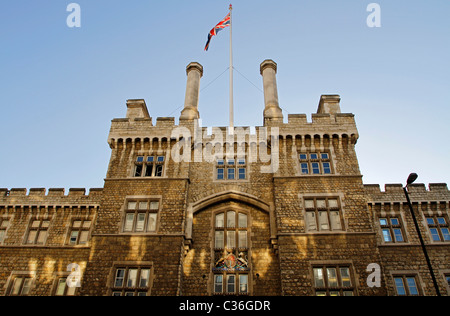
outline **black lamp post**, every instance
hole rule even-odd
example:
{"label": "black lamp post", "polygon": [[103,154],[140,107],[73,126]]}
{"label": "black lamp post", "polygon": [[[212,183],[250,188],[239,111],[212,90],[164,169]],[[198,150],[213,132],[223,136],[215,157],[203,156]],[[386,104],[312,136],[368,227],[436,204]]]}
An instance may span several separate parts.
{"label": "black lamp post", "polygon": [[414,182],[418,177],[418,175],[414,173],[413,173],[411,174],[410,174],[407,180],[407,184],[403,189],[410,209],[411,215],[413,219],[416,230],[421,244],[422,249],[426,259],[427,263],[433,282],[436,292],[438,296],[441,296],[437,282],[432,268],[431,262],[428,255],[422,236],[417,222],[409,196],[407,187]]}

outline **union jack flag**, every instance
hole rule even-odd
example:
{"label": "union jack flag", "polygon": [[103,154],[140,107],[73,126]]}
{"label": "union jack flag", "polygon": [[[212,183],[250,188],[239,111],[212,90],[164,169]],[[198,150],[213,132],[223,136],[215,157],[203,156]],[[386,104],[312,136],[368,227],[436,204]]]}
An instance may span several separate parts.
{"label": "union jack flag", "polygon": [[217,35],[219,32],[225,28],[230,26],[231,24],[231,12],[220,22],[210,31],[208,35],[208,39],[205,47],[205,51],[208,51],[209,45],[211,40],[213,36]]}

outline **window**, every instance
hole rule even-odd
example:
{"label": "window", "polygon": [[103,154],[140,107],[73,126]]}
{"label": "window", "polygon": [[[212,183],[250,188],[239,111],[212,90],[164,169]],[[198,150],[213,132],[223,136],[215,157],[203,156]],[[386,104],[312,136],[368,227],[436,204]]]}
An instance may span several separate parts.
{"label": "window", "polygon": [[445,217],[441,216],[435,216],[431,217],[426,217],[427,224],[429,228],[431,236],[433,241],[437,242],[441,241],[448,242],[450,241],[450,236],[448,223]]}
{"label": "window", "polygon": [[91,226],[92,221],[90,220],[77,219],[72,221],[72,225],[70,231],[69,244],[72,245],[82,245],[87,244],[88,240],[89,233]]}
{"label": "window", "polygon": [[354,291],[350,268],[349,266],[313,266],[314,287],[316,296],[354,296]]}
{"label": "window", "polygon": [[301,171],[301,175],[318,174],[330,174],[332,173],[330,156],[329,153],[325,153],[301,153],[299,156]]}
{"label": "window", "polygon": [[138,156],[135,162],[134,177],[161,177],[163,176],[165,157],[163,156],[146,156],[148,157],[142,156]]}
{"label": "window", "polygon": [[214,295],[222,295],[226,294],[233,295],[248,295],[248,274],[226,274],[214,274]]}
{"label": "window", "polygon": [[6,232],[9,226],[10,222],[11,221],[7,218],[0,218],[0,244],[3,243],[4,240],[6,236]]}
{"label": "window", "polygon": [[47,237],[48,229],[50,224],[50,220],[46,219],[47,220],[39,219],[32,219],[29,225],[28,233],[26,239],[26,244],[28,244],[43,245],[45,242]]}
{"label": "window", "polygon": [[305,198],[304,203],[305,203],[306,219],[306,227],[307,231],[311,232],[316,231],[335,231],[343,229],[339,202],[339,199],[335,198]]}
{"label": "window", "polygon": [[446,281],[446,283],[449,289],[450,289],[450,274],[446,274],[444,277]]}
{"label": "window", "polygon": [[397,294],[397,295],[402,296],[416,296],[420,295],[417,285],[416,277],[414,276],[394,276],[394,282]]}
{"label": "window", "polygon": [[248,293],[249,252],[248,237],[248,215],[244,213],[231,210],[230,211],[219,213],[215,215],[214,233],[215,233],[214,244],[214,294],[217,295],[229,294],[240,295],[247,295]]}
{"label": "window", "polygon": [[231,158],[227,159],[216,159],[216,180],[247,180],[247,163],[245,158],[239,158],[237,159]]}
{"label": "window", "polygon": [[387,243],[396,243],[405,242],[401,223],[398,217],[384,217],[379,219],[380,226],[381,228],[383,241]]}
{"label": "window", "polygon": [[76,291],[76,287],[69,287],[67,284],[67,277],[61,277],[57,279],[56,289],[54,295],[57,296],[74,296]]}
{"label": "window", "polygon": [[150,286],[151,266],[136,267],[132,266],[133,267],[120,267],[115,269],[113,283],[111,288],[112,292],[112,296],[146,296],[149,294]]}
{"label": "window", "polygon": [[12,279],[10,287],[8,292],[7,292],[9,296],[27,296],[30,292],[31,287],[33,278],[30,276],[14,276]]}
{"label": "window", "polygon": [[160,206],[159,201],[155,200],[145,199],[147,200],[131,200],[127,201],[124,221],[123,232],[143,232],[141,233],[150,232],[156,232],[157,228],[157,219]]}

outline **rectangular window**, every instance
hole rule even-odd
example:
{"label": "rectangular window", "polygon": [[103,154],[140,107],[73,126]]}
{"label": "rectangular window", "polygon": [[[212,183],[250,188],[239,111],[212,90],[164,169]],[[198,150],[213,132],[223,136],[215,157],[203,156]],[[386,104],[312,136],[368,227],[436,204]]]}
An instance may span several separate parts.
{"label": "rectangular window", "polygon": [[6,236],[6,232],[9,227],[10,221],[8,218],[0,218],[0,244],[3,243],[4,240]]}
{"label": "rectangular window", "polygon": [[229,168],[227,170],[227,179],[230,180],[234,180],[235,178],[235,169]]}
{"label": "rectangular window", "polygon": [[45,243],[50,223],[50,220],[46,219],[47,220],[39,219],[33,219],[30,223],[26,240],[26,243],[29,244],[42,245]]}
{"label": "rectangular window", "polygon": [[327,198],[305,198],[304,200],[306,227],[307,231],[338,231],[343,229],[341,214],[339,203],[337,198]]}
{"label": "rectangular window", "polygon": [[30,292],[32,282],[32,278],[30,277],[15,276],[12,281],[12,285],[10,287],[9,292],[9,296],[27,296]]}
{"label": "rectangular window", "polygon": [[311,174],[315,175],[326,174],[332,174],[330,155],[327,153],[303,153],[299,155],[300,167],[302,175],[307,175]]}
{"label": "rectangular window", "polygon": [[302,174],[309,174],[309,167],[308,163],[303,163],[302,162],[301,167]]}
{"label": "rectangular window", "polygon": [[223,168],[218,168],[217,171],[217,179],[220,180],[224,180],[224,173],[225,169]]}
{"label": "rectangular window", "polygon": [[313,274],[315,291],[317,296],[354,296],[354,291],[353,284],[351,276],[350,267],[348,266],[317,266],[313,268]]}
{"label": "rectangular window", "polygon": [[90,229],[92,221],[90,220],[78,219],[76,219],[72,221],[72,225],[70,229],[70,233],[69,242],[70,245],[83,245],[87,243]]}
{"label": "rectangular window", "polygon": [[143,233],[156,232],[157,228],[157,219],[160,206],[159,201],[149,200],[131,200],[126,202],[126,207],[123,226],[123,232],[139,232]]}
{"label": "rectangular window", "polygon": [[116,268],[115,270],[113,283],[111,287],[111,291],[113,296],[147,296],[150,288],[151,267],[147,266],[134,266],[130,267],[124,267]]}
{"label": "rectangular window", "polygon": [[239,292],[243,294],[247,294],[248,292],[248,275],[240,275],[239,278]]}
{"label": "rectangular window", "polygon": [[432,240],[436,242],[450,242],[450,234],[449,229],[448,222],[445,217],[441,216],[434,216],[432,217],[427,217],[426,220],[427,223],[429,228]]}
{"label": "rectangular window", "polygon": [[244,168],[240,168],[238,169],[239,171],[239,176],[238,174],[239,180],[245,180],[246,178],[246,169]]}
{"label": "rectangular window", "polygon": [[215,275],[214,278],[214,292],[217,293],[222,293],[223,291],[223,276],[221,275]]}
{"label": "rectangular window", "polygon": [[163,175],[163,165],[157,165],[155,171],[155,177],[162,177]]}
{"label": "rectangular window", "polygon": [[76,292],[76,287],[69,287],[67,284],[67,279],[66,277],[62,277],[57,280],[57,285],[55,293],[55,296],[74,296]]}
{"label": "rectangular window", "polygon": [[231,181],[242,180],[246,180],[247,176],[246,159],[244,158],[229,158],[225,161],[224,159],[217,159],[215,164],[216,176],[216,180],[227,180]]}
{"label": "rectangular window", "polygon": [[235,293],[235,275],[227,275],[227,293]]}
{"label": "rectangular window", "polygon": [[214,274],[214,295],[223,295],[225,294],[230,295],[248,295],[248,274],[230,273],[225,273],[223,274]]}
{"label": "rectangular window", "polygon": [[403,228],[400,219],[397,217],[382,217],[384,218],[379,218],[379,222],[381,229],[383,241],[386,243],[400,243],[405,242],[404,237]]}
{"label": "rectangular window", "polygon": [[397,295],[402,296],[416,296],[420,295],[419,290],[417,286],[416,278],[417,277],[408,275],[406,276],[402,275],[404,276],[395,276],[394,279],[395,288],[396,288]]}
{"label": "rectangular window", "polygon": [[144,156],[138,156],[135,162],[134,177],[163,177],[164,166],[165,156],[156,156],[156,160],[154,156],[146,156],[146,160]]}

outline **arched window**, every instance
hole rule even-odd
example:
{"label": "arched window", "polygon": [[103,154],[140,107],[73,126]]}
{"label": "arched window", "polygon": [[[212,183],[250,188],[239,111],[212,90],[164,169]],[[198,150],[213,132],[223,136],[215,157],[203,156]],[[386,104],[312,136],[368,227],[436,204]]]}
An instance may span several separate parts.
{"label": "arched window", "polygon": [[215,295],[233,294],[234,295],[248,295],[248,283],[249,263],[248,216],[246,213],[229,210],[215,215],[214,230],[214,263],[213,267],[214,279],[214,287],[213,291]]}

